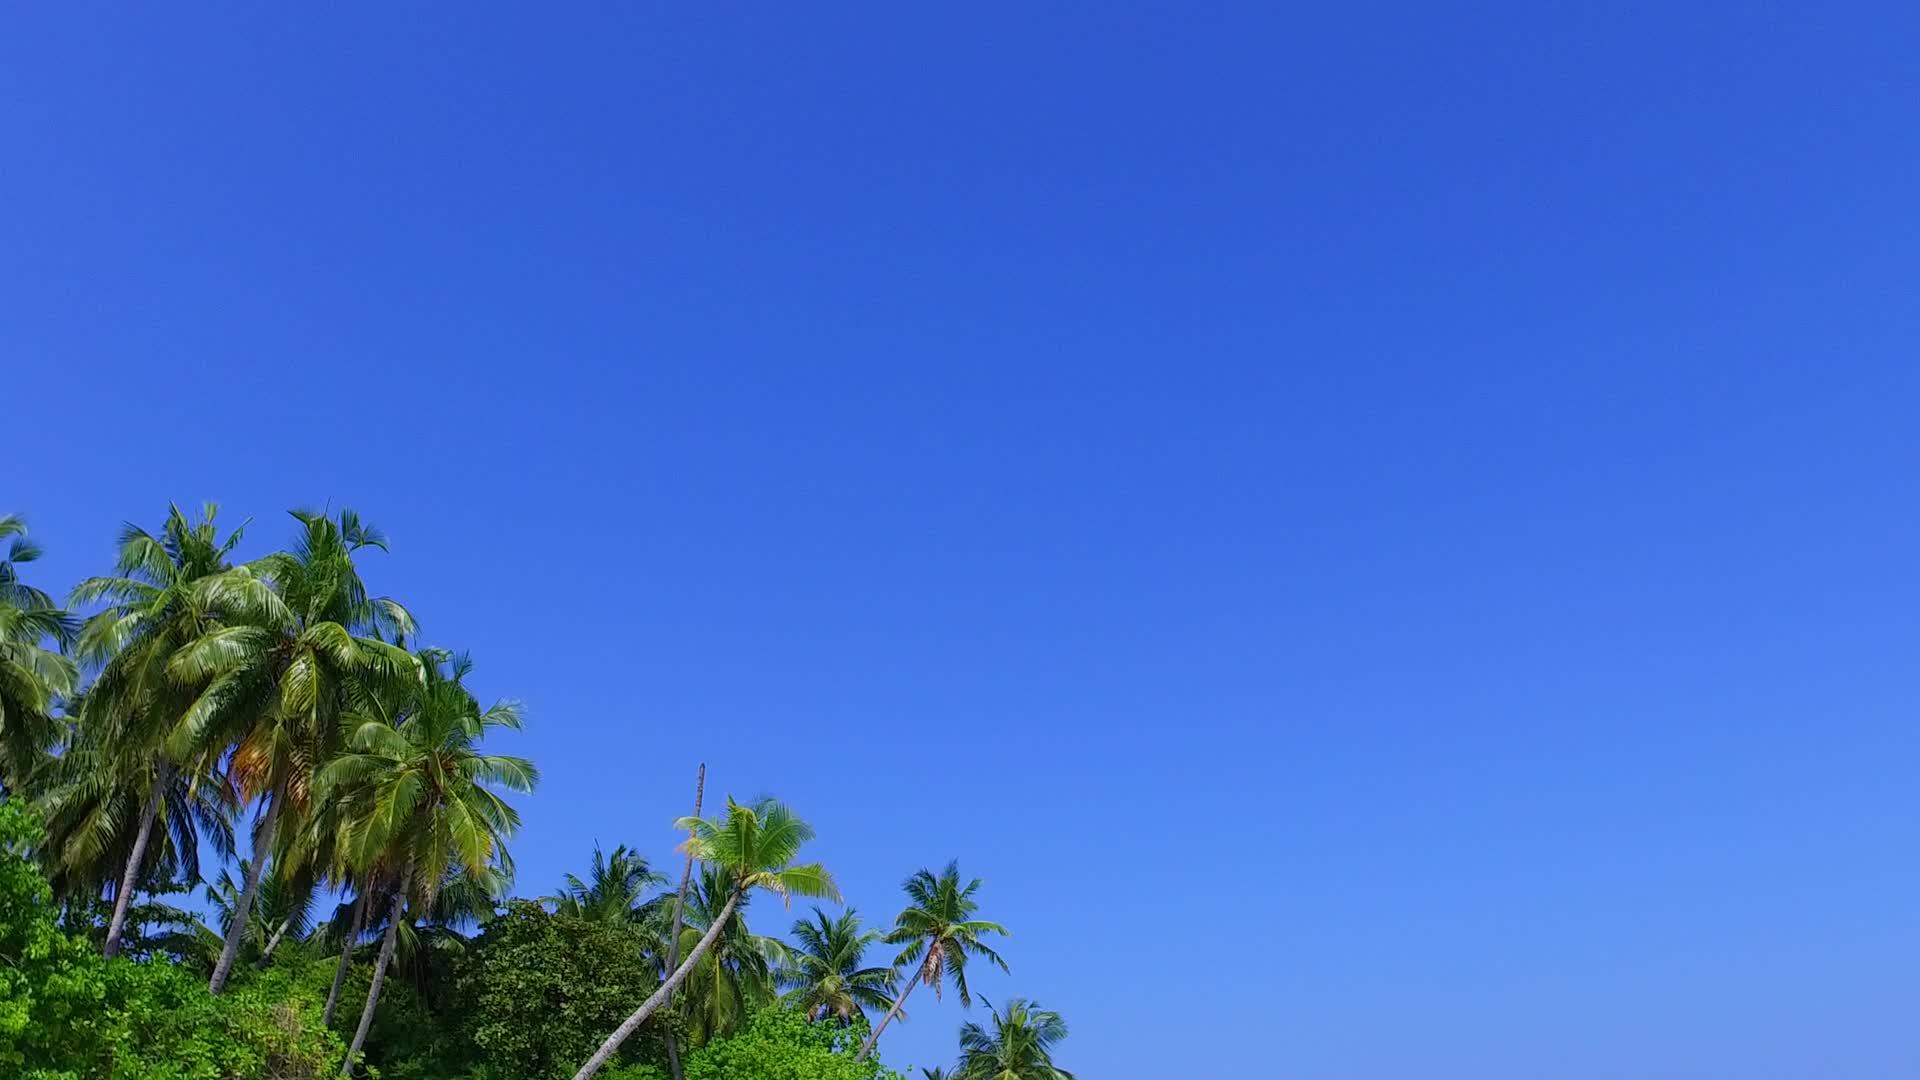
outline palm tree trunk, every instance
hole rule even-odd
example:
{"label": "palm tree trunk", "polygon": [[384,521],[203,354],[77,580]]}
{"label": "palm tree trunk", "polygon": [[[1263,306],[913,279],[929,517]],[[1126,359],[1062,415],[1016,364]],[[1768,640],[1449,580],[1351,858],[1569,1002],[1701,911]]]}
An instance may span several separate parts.
{"label": "palm tree trunk", "polygon": [[[406,889],[402,886],[396,886],[388,923],[377,960],[365,1006],[340,1074],[343,1078],[351,1076],[355,1060],[363,1046],[371,1027],[387,968],[396,946],[398,926],[402,917]],[[407,875],[402,876],[403,883]]]}
{"label": "palm tree trunk", "polygon": [[323,1012],[323,1027],[329,1027],[345,979],[349,968],[353,951],[359,937],[364,930],[367,901],[367,895],[363,885],[362,891],[356,900],[350,935],[344,943]]}
{"label": "palm tree trunk", "polygon": [[119,885],[104,947],[104,956],[111,959],[119,952],[130,903],[158,813],[160,802],[170,775],[170,768],[162,762],[156,770],[155,787],[146,802],[130,854]]}
{"label": "palm tree trunk", "polygon": [[291,919],[284,919],[274,930],[260,956],[255,963],[256,969],[264,969],[269,962],[272,954],[284,939],[291,927],[292,923]]}
{"label": "palm tree trunk", "polygon": [[880,1023],[874,1028],[861,1048],[855,1060],[863,1061],[871,1054],[881,1034],[886,1028],[900,1013],[908,996],[919,983],[922,971],[918,967]]}
{"label": "palm tree trunk", "polygon": [[668,1000],[702,956],[715,942],[726,925],[743,895],[742,890],[736,887],[705,933],[682,963],[654,993],[610,1035],[574,1076],[572,1080],[588,1080],[606,1063],[630,1035]]}
{"label": "palm tree trunk", "polygon": [[240,948],[248,933],[251,908],[267,858],[277,820],[279,806],[277,798],[269,807],[255,835],[251,860],[242,890],[233,910],[222,951],[209,983],[209,993],[217,995],[223,992]]}
{"label": "palm tree trunk", "polygon": [[677,1048],[677,1040],[670,1030],[665,1040],[666,1051],[670,1067],[674,1080],[683,1080],[684,1074]]}
{"label": "palm tree trunk", "polygon": [[[683,874],[675,900],[666,968],[670,971],[677,966],[680,934],[682,929],[685,899],[690,886],[690,880],[694,862],[693,856],[689,853],[683,868]],[[669,1031],[665,1043],[673,1080],[685,1080],[677,1048],[677,1038]],[[693,816],[698,818],[702,812],[704,789],[705,767],[703,761],[698,767],[696,793]],[[667,1003],[671,1004],[671,993]]]}

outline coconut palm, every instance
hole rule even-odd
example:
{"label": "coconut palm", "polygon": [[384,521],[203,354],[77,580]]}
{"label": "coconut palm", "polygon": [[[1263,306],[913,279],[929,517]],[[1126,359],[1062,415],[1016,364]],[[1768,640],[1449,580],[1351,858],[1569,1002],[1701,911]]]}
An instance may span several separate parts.
{"label": "coconut palm", "polygon": [[42,550],[26,537],[26,522],[16,514],[0,515],[0,541],[7,541],[6,556],[0,559],[0,788],[20,790],[26,787],[32,774],[49,760],[48,751],[60,738],[61,726],[52,714],[55,703],[75,691],[78,676],[74,663],[59,651],[46,647],[49,642],[62,649],[72,642],[74,626],[71,617],[44,592],[20,581],[19,567],[40,557]]}
{"label": "coconut palm", "polygon": [[221,993],[251,923],[246,914],[271,853],[291,847],[276,835],[283,817],[299,823],[311,809],[315,773],[338,747],[341,715],[383,688],[420,680],[418,661],[395,644],[414,632],[411,616],[394,600],[369,597],[355,566],[354,554],[365,547],[385,548],[385,537],[347,510],[336,519],[296,510],[302,531],[294,548],[198,581],[193,594],[214,613],[214,627],[178,651],[167,665],[174,678],[205,685],[181,719],[187,743],[213,753],[231,747],[227,770],[246,800],[259,803],[251,867],[237,900],[237,914],[209,983],[210,992]]}
{"label": "coconut palm", "polygon": [[819,863],[795,865],[800,848],[813,837],[813,829],[783,805],[768,799],[744,805],[729,798],[726,814],[712,819],[682,818],[675,825],[690,832],[684,850],[724,874],[729,887],[725,901],[704,932],[675,970],[603,1043],[575,1074],[574,1080],[587,1080],[602,1068],[628,1037],[664,1004],[725,929],[733,912],[752,889],[765,889],[789,903],[792,895],[839,900],[839,892],[830,874]]}
{"label": "coconut palm", "polygon": [[905,946],[894,963],[898,965],[918,964],[888,1011],[868,1037],[857,1056],[860,1061],[870,1055],[884,1029],[900,1014],[909,995],[921,982],[930,985],[939,998],[944,982],[952,981],[963,1007],[971,1007],[972,998],[965,975],[969,957],[980,956],[1007,971],[1006,962],[981,939],[988,934],[1010,936],[1010,931],[997,923],[973,918],[979,906],[974,896],[982,884],[978,877],[962,885],[956,860],[952,862],[937,876],[924,867],[902,885],[911,903],[899,914],[886,942]]}
{"label": "coconut palm", "polygon": [[[130,756],[113,745],[110,732],[84,719],[93,709],[90,696],[76,710],[82,718],[70,743],[44,771],[39,801],[44,823],[43,867],[56,895],[69,903],[104,896],[112,898],[102,914],[102,947],[117,928],[122,936],[134,924],[139,904],[131,899],[140,892],[189,890],[199,884],[202,845],[207,843],[222,860],[233,855],[233,819],[238,810],[238,797],[217,762],[200,759],[193,769],[170,769],[149,778],[149,791],[128,782],[124,768]],[[113,936],[117,954],[121,937]]]}
{"label": "coconut palm", "polygon": [[1052,1059],[1053,1050],[1068,1034],[1067,1027],[1060,1015],[1026,999],[1014,998],[992,1016],[992,1031],[969,1021],[960,1032],[961,1058],[953,1080],[1074,1080],[1073,1074],[1054,1065]]}
{"label": "coconut palm", "polygon": [[321,770],[318,786],[325,798],[343,803],[340,845],[361,865],[396,868],[383,878],[391,892],[387,922],[368,997],[340,1075],[349,1076],[370,1029],[389,962],[393,957],[406,906],[429,912],[450,873],[486,874],[511,870],[503,843],[518,827],[519,815],[494,788],[526,793],[537,783],[537,771],[525,759],[481,753],[479,746],[488,731],[521,727],[518,706],[503,702],[483,711],[463,682],[472,665],[465,659],[429,649],[418,656],[424,681],[403,694],[377,693],[354,712],[349,749]]}
{"label": "coconut palm", "polygon": [[[218,748],[188,746],[180,721],[202,687],[169,675],[168,666],[177,651],[218,626],[195,584],[232,568],[227,559],[244,535],[244,524],[221,540],[215,523],[218,507],[208,503],[197,525],[173,505],[158,536],[129,523],[122,530],[114,575],[86,579],[72,592],[72,604],[106,603],[81,627],[78,655],[100,668],[81,710],[81,730],[97,752],[85,782],[100,790],[91,801],[90,826],[64,854],[69,864],[87,861],[129,830],[103,952],[110,957],[117,953],[128,909],[156,822],[172,805],[191,801],[194,790],[214,792],[223,806],[231,802],[230,787],[218,770]],[[191,825],[176,816],[161,838],[179,841],[191,834]]]}
{"label": "coconut palm", "polygon": [[559,892],[541,899],[555,906],[555,913],[598,922],[629,924],[638,922],[648,901],[645,894],[650,888],[664,884],[665,876],[653,870],[646,857],[622,844],[606,854],[596,842],[587,880],[569,872]]}
{"label": "coconut palm", "polygon": [[798,945],[788,951],[787,960],[776,974],[778,982],[788,990],[787,999],[812,1019],[836,1018],[841,1024],[850,1024],[856,1017],[864,1018],[867,1009],[885,1011],[892,1001],[896,976],[892,967],[862,967],[866,949],[883,938],[878,930],[863,930],[857,911],[850,907],[836,919],[815,907],[813,920],[795,921],[790,934]]}
{"label": "coconut palm", "polygon": [[[776,991],[774,969],[788,960],[784,942],[752,933],[745,918],[753,896],[741,896],[716,938],[689,973],[674,1005],[684,1020],[689,1044],[696,1047],[738,1032],[750,1011],[773,1001]],[[695,876],[683,912],[680,952],[684,954],[703,937],[726,904],[732,890],[730,879],[722,869],[703,865]]]}

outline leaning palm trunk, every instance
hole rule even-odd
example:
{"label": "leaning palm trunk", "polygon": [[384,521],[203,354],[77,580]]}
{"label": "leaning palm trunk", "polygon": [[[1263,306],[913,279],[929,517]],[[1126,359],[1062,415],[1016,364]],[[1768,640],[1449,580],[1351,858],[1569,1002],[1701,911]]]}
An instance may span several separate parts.
{"label": "leaning palm trunk", "polygon": [[572,1080],[588,1080],[605,1064],[632,1033],[668,1000],[702,956],[715,942],[731,917],[742,895],[742,890],[736,888],[704,934],[685,959],[653,994],[610,1035],[574,1076]]}
{"label": "leaning palm trunk", "polygon": [[919,983],[922,971],[917,969],[902,990],[879,1024],[875,1026],[858,1053],[855,1061],[863,1061],[871,1054],[881,1034],[886,1028],[901,1012],[907,998]]}
{"label": "leaning palm trunk", "polygon": [[111,959],[119,952],[132,896],[158,814],[160,802],[169,776],[169,771],[163,763],[158,770],[153,791],[148,797],[127,863],[120,881],[104,947],[104,956]]}
{"label": "leaning palm trunk", "polygon": [[355,903],[351,932],[343,945],[329,993],[324,1007],[322,1026],[329,1027],[348,971],[355,946],[364,929],[367,898],[364,889]]}
{"label": "leaning palm trunk", "polygon": [[340,1074],[343,1078],[351,1076],[354,1063],[362,1048],[370,1030],[388,965],[395,950],[399,924],[403,914],[405,888],[396,888],[382,945],[377,958],[365,1006]]}
{"label": "leaning palm trunk", "polygon": [[[679,941],[683,923],[684,908],[694,862],[693,854],[689,853],[683,869],[683,875],[675,899],[666,968],[670,971],[676,967],[678,962]],[[676,1036],[670,1031],[665,1041],[666,1049],[673,1080],[684,1080],[684,1073],[678,1053]],[[704,791],[705,767],[702,762],[697,771],[696,800],[692,816],[698,818],[702,811]],[[670,1005],[672,996],[670,992],[667,1000]]]}
{"label": "leaning palm trunk", "polygon": [[284,919],[275,929],[255,963],[256,968],[263,969],[269,964],[272,955],[291,929],[292,919]]}
{"label": "leaning palm trunk", "polygon": [[269,808],[255,836],[254,851],[242,889],[232,912],[222,951],[209,983],[209,992],[215,995],[222,993],[248,931],[251,907],[255,898],[275,829],[278,806],[277,799]]}

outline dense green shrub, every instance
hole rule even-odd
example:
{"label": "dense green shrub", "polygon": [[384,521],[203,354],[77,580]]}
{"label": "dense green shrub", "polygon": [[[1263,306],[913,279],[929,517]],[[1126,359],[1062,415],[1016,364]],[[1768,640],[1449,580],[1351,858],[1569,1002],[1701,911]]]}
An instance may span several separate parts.
{"label": "dense green shrub", "polygon": [[898,1074],[885,1069],[877,1060],[855,1061],[855,1054],[867,1031],[865,1024],[845,1026],[830,1022],[812,1023],[794,1009],[771,1008],[755,1013],[746,1030],[733,1037],[714,1042],[691,1053],[685,1064],[686,1080],[899,1080]]}
{"label": "dense green shrub", "polygon": [[[619,1023],[657,986],[657,977],[638,937],[626,927],[550,913],[536,903],[516,900],[471,943],[455,969],[454,1010],[469,1032],[480,1076],[514,1078],[569,1077]],[[638,1036],[623,1049],[622,1061],[658,1060],[655,1046]]]}
{"label": "dense green shrub", "polygon": [[319,1026],[319,1003],[296,990],[291,976],[278,972],[262,973],[224,997],[211,997],[197,976],[173,963],[102,959],[89,941],[62,933],[56,923],[49,887],[25,853],[37,835],[37,826],[20,803],[0,801],[0,1074],[28,1080],[301,1080],[328,1075],[337,1068],[345,1047]]}

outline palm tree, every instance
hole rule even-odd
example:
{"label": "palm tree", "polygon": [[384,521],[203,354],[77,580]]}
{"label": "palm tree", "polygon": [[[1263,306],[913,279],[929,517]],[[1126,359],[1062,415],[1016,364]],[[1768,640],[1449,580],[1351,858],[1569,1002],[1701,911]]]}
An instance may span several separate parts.
{"label": "palm tree", "polygon": [[788,951],[788,962],[775,974],[780,984],[788,989],[788,999],[814,1020],[836,1017],[842,1024],[849,1024],[857,1017],[864,1017],[867,1009],[887,1010],[894,994],[895,970],[887,967],[862,967],[865,950],[883,937],[878,930],[862,930],[857,910],[850,908],[834,919],[816,906],[813,921],[795,921],[791,933],[798,946]]}
{"label": "palm tree", "polygon": [[493,864],[478,871],[456,866],[431,894],[431,905],[423,910],[411,907],[397,937],[393,966],[394,973],[406,972],[423,1001],[431,999],[435,981],[443,985],[450,976],[448,964],[468,947],[469,940],[465,931],[491,920],[511,895],[513,880],[511,861],[503,848]]}
{"label": "palm tree", "polygon": [[344,801],[322,802],[308,817],[305,841],[298,853],[289,855],[310,867],[325,867],[324,876],[347,898],[335,906],[334,914],[317,928],[316,939],[326,948],[338,947],[336,970],[323,1008],[322,1025],[330,1027],[353,956],[367,927],[370,905],[376,904],[375,894],[380,888],[382,867],[366,864],[359,853],[340,843],[346,807]]}
{"label": "palm tree", "polygon": [[32,774],[49,760],[48,750],[60,737],[60,723],[51,715],[55,702],[74,692],[78,679],[75,664],[60,652],[44,647],[50,641],[63,650],[73,639],[73,619],[44,592],[19,580],[19,566],[37,559],[43,551],[26,537],[26,522],[16,514],[0,515],[0,541],[8,541],[6,557],[0,559],[0,787],[16,790],[26,787]]}
{"label": "palm tree", "polygon": [[620,844],[609,855],[596,843],[587,881],[569,872],[559,893],[541,899],[555,905],[555,913],[598,922],[631,924],[641,920],[647,889],[665,884],[665,876],[654,871],[643,855]]}
{"label": "palm tree", "polygon": [[[247,935],[248,942],[261,944],[258,952],[253,954],[255,966],[264,966],[271,953],[285,937],[303,938],[312,930],[315,889],[311,881],[291,880],[280,874],[260,875],[257,891],[245,917],[253,920]],[[227,868],[204,890],[207,905],[221,930],[223,942],[232,932],[232,922],[238,915],[242,883],[251,876],[251,860],[243,858],[238,861],[239,879]]]}
{"label": "palm tree", "polygon": [[510,869],[503,843],[518,827],[519,815],[493,787],[527,794],[537,782],[537,771],[525,759],[480,753],[479,744],[491,729],[521,727],[519,707],[503,702],[483,711],[463,682],[472,665],[465,659],[429,649],[418,657],[425,681],[403,696],[375,695],[357,715],[349,748],[321,771],[319,785],[324,797],[343,801],[341,843],[362,864],[397,867],[388,880],[392,895],[385,932],[365,1006],[340,1075],[349,1076],[369,1032],[408,901],[416,911],[432,911],[439,890],[451,873],[485,874]]}
{"label": "palm tree", "polygon": [[954,1080],[1074,1080],[1073,1074],[1052,1064],[1052,1053],[1055,1046],[1067,1037],[1067,1026],[1058,1013],[1044,1009],[1027,999],[1015,998],[992,1017],[993,1030],[989,1032],[976,1023],[966,1023],[960,1033],[961,1058]]}
{"label": "palm tree", "polygon": [[211,753],[231,747],[227,769],[245,799],[259,803],[251,870],[238,895],[236,917],[209,983],[210,992],[221,993],[251,922],[245,915],[277,843],[276,830],[283,816],[299,821],[311,809],[314,775],[338,745],[340,715],[382,688],[420,680],[419,662],[397,644],[413,632],[413,619],[395,600],[369,597],[354,564],[354,553],[369,546],[385,550],[385,537],[348,510],[337,519],[295,510],[303,529],[295,548],[200,580],[193,592],[215,614],[215,626],[178,651],[167,665],[174,677],[206,686],[182,716],[188,743]]}
{"label": "palm tree", "polygon": [[[208,503],[198,524],[191,523],[177,506],[171,506],[159,537],[129,523],[122,529],[115,575],[84,580],[72,593],[72,604],[108,603],[82,626],[78,654],[101,667],[82,709],[82,730],[100,752],[86,780],[107,789],[94,801],[96,840],[124,831],[127,805],[139,806],[118,882],[103,952],[110,958],[118,952],[128,909],[156,822],[169,805],[187,802],[196,786],[228,796],[226,780],[218,775],[218,752],[186,746],[179,722],[200,688],[171,677],[166,669],[176,652],[216,626],[195,584],[232,568],[227,559],[244,535],[244,524],[221,541],[215,523],[218,507]],[[68,852],[69,861],[97,854],[100,844],[83,844]],[[191,834],[191,826],[176,818],[171,832]]]}
{"label": "palm tree", "polygon": [[[460,929],[488,920],[504,901],[511,889],[511,874],[503,865],[496,865],[476,874],[458,868],[433,892],[433,904],[420,922],[418,910],[410,909],[397,930],[393,969],[408,972],[425,997],[434,956],[446,956],[464,949],[466,941]],[[366,933],[376,933],[383,941],[385,919],[377,912],[390,909],[391,890],[384,887],[381,867],[342,873],[338,882],[353,898],[337,905],[332,916],[317,928],[310,940],[323,950],[337,949],[336,970],[323,1009],[322,1026],[330,1026],[354,955]],[[370,910],[376,913],[372,925],[367,921]]]}
{"label": "palm tree", "polygon": [[938,877],[924,867],[902,885],[911,902],[896,918],[895,927],[884,940],[906,946],[895,961],[895,965],[919,964],[886,1014],[864,1043],[856,1059],[866,1060],[889,1023],[901,1013],[908,995],[922,982],[931,985],[938,999],[944,981],[952,980],[964,1008],[971,1006],[972,997],[966,980],[966,965],[970,956],[981,956],[1007,971],[1006,961],[980,939],[988,933],[1010,937],[1010,931],[997,923],[973,918],[979,906],[974,897],[982,882],[976,877],[962,887],[957,862],[951,861]]}
{"label": "palm tree", "polygon": [[[740,897],[714,941],[689,972],[676,1003],[687,1020],[688,1045],[699,1046],[736,1033],[751,1010],[772,1001],[775,995],[774,968],[787,960],[784,942],[752,933],[745,916],[753,896]],[[704,865],[694,879],[683,912],[680,952],[690,950],[713,924],[732,892],[731,883],[725,871]]]}
{"label": "palm tree", "polygon": [[730,916],[752,889],[765,889],[789,903],[792,895],[839,900],[839,892],[830,874],[819,863],[794,865],[798,852],[813,835],[813,829],[783,805],[768,799],[745,806],[729,798],[725,815],[713,819],[681,818],[675,826],[690,831],[684,850],[725,874],[730,887],[725,901],[700,938],[675,970],[603,1043],[575,1074],[574,1080],[589,1080],[612,1056],[623,1042],[671,996],[729,923]]}
{"label": "palm tree", "polygon": [[944,1068],[936,1067],[922,1069],[923,1076],[923,1080],[950,1080]]}
{"label": "palm tree", "polygon": [[45,771],[39,800],[44,822],[43,867],[56,895],[71,904],[85,898],[111,897],[103,914],[102,946],[116,926],[123,937],[141,907],[131,899],[140,892],[189,890],[200,882],[200,855],[204,841],[223,859],[233,855],[233,819],[238,809],[238,797],[216,761],[197,760],[193,769],[171,769],[150,778],[150,791],[128,783],[124,768],[130,756],[112,742],[111,731],[86,719],[95,710],[90,695],[75,710],[82,718],[70,743]]}

